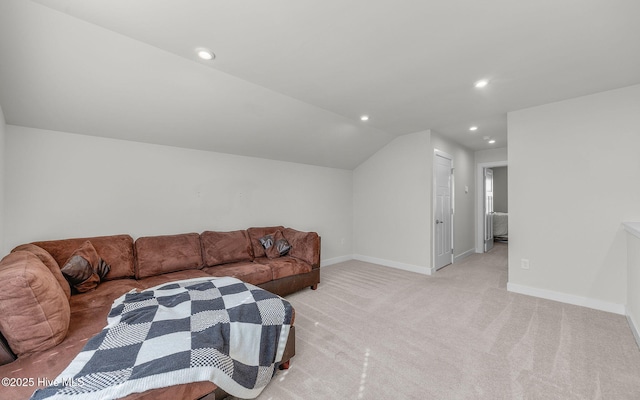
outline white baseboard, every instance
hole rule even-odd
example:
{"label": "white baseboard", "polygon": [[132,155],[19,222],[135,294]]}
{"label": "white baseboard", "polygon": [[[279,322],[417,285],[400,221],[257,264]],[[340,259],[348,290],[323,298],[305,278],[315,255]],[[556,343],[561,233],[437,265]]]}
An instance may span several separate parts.
{"label": "white baseboard", "polygon": [[323,260],[322,259],[320,263],[321,267],[328,266],[343,262],[348,261],[353,259],[353,255],[344,255],[346,256],[341,256]]}
{"label": "white baseboard", "polygon": [[353,254],[353,259],[394,268],[417,273],[425,275],[432,275],[433,271],[428,267],[423,267],[415,265],[409,264],[388,260],[372,257],[357,254]]}
{"label": "white baseboard", "polygon": [[626,315],[625,304],[620,304],[607,302],[600,300],[557,292],[544,289],[535,288],[512,283],[507,283],[507,290],[510,292],[522,294],[560,302],[594,309],[622,315]]}
{"label": "white baseboard", "polygon": [[471,256],[469,255],[475,254],[475,248],[472,248],[454,257],[453,263],[460,261],[465,258]]}
{"label": "white baseboard", "polygon": [[627,320],[635,339],[636,343],[640,350],[640,334],[637,327],[638,327],[635,323],[632,316],[627,312],[626,315]]}

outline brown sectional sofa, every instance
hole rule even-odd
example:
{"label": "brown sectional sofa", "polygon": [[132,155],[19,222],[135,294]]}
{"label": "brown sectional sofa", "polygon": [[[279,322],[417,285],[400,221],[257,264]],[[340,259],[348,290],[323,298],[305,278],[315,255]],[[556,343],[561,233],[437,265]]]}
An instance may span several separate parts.
{"label": "brown sectional sofa", "polygon": [[[39,378],[54,379],[82,349],[87,340],[105,327],[107,315],[114,300],[130,290],[141,290],[177,280],[213,276],[232,276],[279,295],[284,296],[307,287],[316,288],[319,281],[320,251],[320,237],[315,232],[303,232],[281,226],[253,228],[230,232],[205,232],[163,236],[141,237],[134,241],[130,235],[121,235],[36,242],[18,246],[0,262],[0,378],[10,378],[15,382],[35,377],[35,384],[0,386],[0,399],[17,399],[28,398],[36,388],[46,386]],[[60,269],[87,240],[91,243],[100,257],[112,267],[96,288],[86,293],[74,293]],[[226,394],[210,382],[200,382],[187,385],[179,385],[131,395],[127,399],[178,399],[221,398]],[[275,235],[279,230],[292,247],[286,256],[268,258],[259,239],[267,235]],[[288,361],[295,352],[295,330],[293,326],[283,361]]]}

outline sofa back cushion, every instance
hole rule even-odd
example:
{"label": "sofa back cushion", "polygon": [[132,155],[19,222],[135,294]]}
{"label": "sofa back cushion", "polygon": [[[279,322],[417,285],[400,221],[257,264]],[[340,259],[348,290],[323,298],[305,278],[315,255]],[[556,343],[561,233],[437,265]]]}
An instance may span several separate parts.
{"label": "sofa back cushion", "polygon": [[0,330],[14,353],[19,356],[51,348],[62,342],[67,333],[70,319],[70,311],[69,302],[66,295],[54,276],[36,255],[27,251],[14,251],[0,261]]}
{"label": "sofa back cushion", "polygon": [[253,227],[248,229],[247,232],[250,239],[253,252],[255,258],[264,257],[266,256],[265,250],[260,240],[262,238],[266,235],[274,235],[278,230],[282,231],[285,228],[282,226],[276,226],[272,227]]}
{"label": "sofa back cushion", "polygon": [[30,252],[39,258],[42,262],[50,271],[60,285],[66,296],[69,300],[71,294],[70,285],[63,275],[60,267],[54,258],[47,251],[40,247],[33,244],[24,244],[13,249],[12,252],[19,251],[26,251]]}
{"label": "sofa back cushion", "polygon": [[247,232],[243,230],[224,232],[205,231],[200,236],[202,247],[203,261],[206,266],[213,266],[223,264],[253,260],[253,253]]}
{"label": "sofa back cushion", "polygon": [[34,242],[33,244],[38,246],[49,252],[60,266],[63,266],[74,252],[83,245],[86,240],[90,241],[98,254],[111,268],[104,279],[105,281],[133,277],[135,273],[135,269],[132,237],[128,235],[115,235],[108,236],[85,238],[79,238],[49,241]]}
{"label": "sofa back cushion", "polygon": [[193,269],[198,269],[203,267],[200,239],[200,235],[196,233],[191,233],[187,234],[144,237],[139,238],[135,241],[136,259],[136,278],[140,279],[165,273]]}
{"label": "sofa back cushion", "polygon": [[304,232],[289,228],[283,229],[283,234],[291,246],[289,253],[290,256],[303,260],[309,264],[315,269],[320,267],[320,259],[321,243],[319,235],[315,232]]}

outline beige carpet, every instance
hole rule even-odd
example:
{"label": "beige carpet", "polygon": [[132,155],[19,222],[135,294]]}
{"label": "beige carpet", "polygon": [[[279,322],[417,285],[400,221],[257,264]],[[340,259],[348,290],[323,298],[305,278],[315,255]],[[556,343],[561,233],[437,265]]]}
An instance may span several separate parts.
{"label": "beige carpet", "polygon": [[640,353],[624,316],[607,313],[507,292],[507,245],[498,244],[489,254],[474,255],[441,270],[431,277],[357,261],[351,261],[322,268],[321,283],[317,291],[306,290],[287,297],[296,309],[297,352],[288,371],[280,371],[258,399],[265,400],[312,399],[640,399]]}

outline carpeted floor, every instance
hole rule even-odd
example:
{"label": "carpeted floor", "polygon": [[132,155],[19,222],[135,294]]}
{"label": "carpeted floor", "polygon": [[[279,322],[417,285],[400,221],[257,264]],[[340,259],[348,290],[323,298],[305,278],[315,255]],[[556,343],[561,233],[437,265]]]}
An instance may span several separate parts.
{"label": "carpeted floor", "polygon": [[624,316],[607,313],[507,292],[507,244],[497,244],[489,254],[476,254],[443,269],[430,277],[358,261],[351,261],[323,268],[318,291],[305,290],[287,297],[296,309],[297,352],[288,371],[280,371],[258,399],[264,400],[311,399],[627,399],[640,399],[640,353]]}

